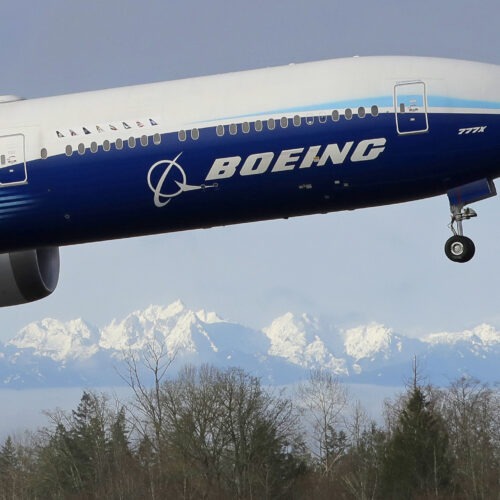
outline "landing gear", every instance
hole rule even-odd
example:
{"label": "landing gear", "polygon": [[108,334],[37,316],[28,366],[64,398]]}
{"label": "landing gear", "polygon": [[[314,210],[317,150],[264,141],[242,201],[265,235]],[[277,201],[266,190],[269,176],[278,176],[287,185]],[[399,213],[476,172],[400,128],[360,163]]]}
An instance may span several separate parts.
{"label": "landing gear", "polygon": [[451,222],[449,226],[453,233],[453,236],[448,239],[445,245],[445,253],[448,258],[454,262],[464,263],[471,260],[475,253],[475,245],[471,239],[463,235],[462,221],[477,217],[477,213],[471,208],[464,208],[461,206],[451,205]]}
{"label": "landing gear", "polygon": [[463,235],[462,221],[477,217],[477,213],[471,208],[463,208],[468,204],[489,198],[496,195],[495,185],[491,179],[482,179],[450,190],[447,194],[449,199],[451,214],[451,222],[449,226],[454,235],[447,240],[445,247],[445,252],[447,257],[454,262],[465,263],[472,259],[475,253],[475,247],[473,241],[469,238]]}
{"label": "landing gear", "polygon": [[454,262],[458,262],[463,263],[467,262],[473,258],[475,251],[475,246],[472,240],[466,236],[454,235],[448,239],[445,245],[445,252],[447,257]]}

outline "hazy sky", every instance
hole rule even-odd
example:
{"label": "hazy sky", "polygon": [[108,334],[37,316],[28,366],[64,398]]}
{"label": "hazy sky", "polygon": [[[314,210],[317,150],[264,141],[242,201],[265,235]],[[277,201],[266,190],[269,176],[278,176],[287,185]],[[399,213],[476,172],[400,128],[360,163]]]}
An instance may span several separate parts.
{"label": "hazy sky", "polygon": [[[38,303],[0,310],[0,339],[10,338],[23,325],[47,316],[69,319],[82,316],[99,327],[136,309],[181,298],[189,307],[214,309],[222,316],[260,328],[286,310],[324,315],[342,327],[376,320],[407,334],[463,329],[485,321],[500,327],[499,280],[500,228],[500,199],[494,198],[474,205],[480,217],[465,224],[466,233],[476,241],[476,258],[467,265],[452,264],[444,257],[443,246],[448,236],[449,211],[446,196],[404,205],[182,233],[63,248],[60,284],[53,296]],[[499,0],[466,1],[450,0],[409,2],[404,0],[247,1],[89,0],[81,1],[55,0],[3,1],[0,36],[1,94],[16,94],[29,98],[336,57],[392,54],[454,57],[500,64]]]}

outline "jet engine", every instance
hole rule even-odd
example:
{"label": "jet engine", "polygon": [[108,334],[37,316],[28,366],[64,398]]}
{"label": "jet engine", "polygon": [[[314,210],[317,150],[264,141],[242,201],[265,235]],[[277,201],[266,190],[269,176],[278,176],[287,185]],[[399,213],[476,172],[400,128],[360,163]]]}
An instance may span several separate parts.
{"label": "jet engine", "polygon": [[59,247],[48,247],[37,249],[0,254],[0,307],[22,304],[38,300],[50,295],[55,289],[58,282],[60,266]]}

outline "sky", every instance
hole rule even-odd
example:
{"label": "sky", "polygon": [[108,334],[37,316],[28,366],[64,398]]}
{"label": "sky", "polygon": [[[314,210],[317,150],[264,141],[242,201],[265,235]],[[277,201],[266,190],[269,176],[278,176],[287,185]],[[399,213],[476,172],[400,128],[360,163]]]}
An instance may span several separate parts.
{"label": "sky", "polygon": [[[51,317],[66,320],[81,317],[100,327],[131,312],[155,304],[167,304],[180,298],[189,308],[215,310],[223,317],[261,329],[283,312],[305,312],[327,318],[342,328],[373,321],[380,322],[405,335],[464,330],[486,321],[500,328],[499,277],[500,231],[499,227],[500,199],[494,198],[473,205],[480,217],[465,223],[465,231],[476,243],[476,257],[467,265],[452,264],[444,257],[443,246],[449,235],[449,210],[446,196],[402,205],[115,241],[62,248],[60,285],[52,296],[40,302],[0,310],[0,340],[7,340],[29,322]],[[17,0],[2,4],[2,27],[0,31],[1,93],[31,98],[340,57],[372,55],[413,55],[450,57],[500,64],[499,0],[466,1],[346,0],[203,1],[199,0],[88,0],[81,2],[62,0]]]}

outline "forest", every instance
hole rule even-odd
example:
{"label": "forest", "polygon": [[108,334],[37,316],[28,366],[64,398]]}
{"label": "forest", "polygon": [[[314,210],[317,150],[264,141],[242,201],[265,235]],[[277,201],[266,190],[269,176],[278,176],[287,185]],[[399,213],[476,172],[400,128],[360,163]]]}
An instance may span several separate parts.
{"label": "forest", "polygon": [[169,373],[170,360],[154,349],[145,360],[130,359],[124,378],[134,394],[127,402],[117,402],[103,393],[84,391],[77,407],[69,412],[49,410],[47,427],[6,438],[0,447],[0,499],[319,499],[500,499],[500,390],[465,376],[452,382],[445,388],[438,388],[424,382],[417,363],[410,369],[405,391],[385,404],[383,424],[369,418],[359,403],[352,401],[345,386],[331,372],[311,370],[309,379],[293,389],[293,394],[264,386],[261,380],[238,368],[222,369],[207,365],[200,367],[186,366],[173,377]]}

